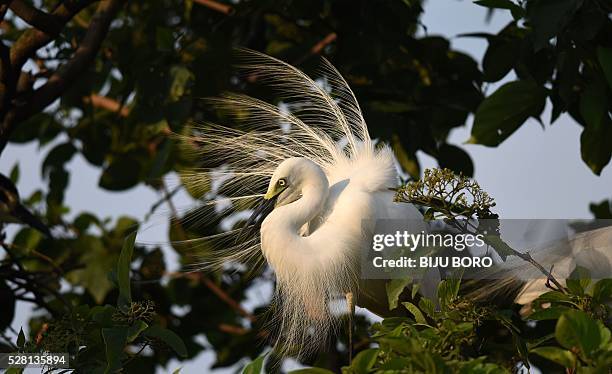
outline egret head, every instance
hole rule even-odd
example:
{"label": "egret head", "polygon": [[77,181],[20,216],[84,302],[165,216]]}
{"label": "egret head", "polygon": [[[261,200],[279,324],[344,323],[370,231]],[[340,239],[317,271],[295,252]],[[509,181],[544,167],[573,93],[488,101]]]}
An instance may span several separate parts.
{"label": "egret head", "polygon": [[251,216],[247,222],[246,227],[254,223],[257,228],[269,214],[277,207],[289,204],[298,200],[302,197],[304,189],[313,188],[322,194],[327,194],[328,185],[326,176],[319,166],[315,163],[305,158],[290,158],[285,160],[278,165],[271,178],[267,191],[261,204],[255,208]]}
{"label": "egret head", "polygon": [[266,193],[263,199],[270,200],[275,200],[275,207],[289,204],[301,198],[305,188],[312,188],[327,189],[327,180],[325,175],[319,166],[310,160],[305,158],[289,158],[280,163],[273,174]]}

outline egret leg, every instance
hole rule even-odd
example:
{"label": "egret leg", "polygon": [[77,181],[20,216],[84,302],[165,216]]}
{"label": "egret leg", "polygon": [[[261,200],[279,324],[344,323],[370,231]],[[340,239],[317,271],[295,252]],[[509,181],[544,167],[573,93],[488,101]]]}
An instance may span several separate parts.
{"label": "egret leg", "polygon": [[355,305],[352,291],[345,294],[345,298],[347,303],[349,315],[348,320],[348,345],[349,365],[352,361],[353,343],[353,320],[355,309]]}

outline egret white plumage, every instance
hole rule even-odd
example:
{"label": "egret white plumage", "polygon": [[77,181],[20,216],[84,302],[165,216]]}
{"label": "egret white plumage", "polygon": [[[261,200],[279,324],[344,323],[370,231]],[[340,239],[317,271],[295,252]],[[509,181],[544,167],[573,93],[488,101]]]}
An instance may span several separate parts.
{"label": "egret white plumage", "polygon": [[[337,324],[338,318],[330,304],[334,299],[342,299],[348,294],[354,295],[356,303],[377,312],[385,310],[387,299],[380,282],[367,282],[359,279],[359,256],[370,243],[374,228],[372,223],[381,219],[417,219],[423,216],[410,204],[394,202],[392,189],[400,183],[393,153],[389,146],[372,141],[357,100],[345,80],[329,62],[323,59],[322,80],[316,81],[298,69],[277,59],[252,51],[242,51],[243,63],[238,67],[260,82],[272,84],[284,105],[273,105],[251,97],[231,94],[209,101],[233,119],[242,123],[241,129],[205,124],[200,134],[187,135],[185,139],[198,144],[208,157],[214,157],[226,167],[221,173],[224,179],[225,193],[233,203],[250,202],[263,196],[265,203],[255,212],[250,224],[261,223],[260,232],[248,237],[240,236],[242,230],[233,230],[204,240],[213,240],[222,247],[210,258],[203,260],[203,267],[218,265],[233,261],[263,261],[260,254],[274,271],[277,283],[276,294],[283,345],[288,351],[297,348],[302,353],[319,346]],[[185,175],[188,183],[199,184],[203,171],[197,170]],[[525,289],[531,292],[528,298],[523,291],[521,302],[533,301],[533,289],[538,288],[534,284]],[[436,286],[430,282],[421,288],[422,292]]]}

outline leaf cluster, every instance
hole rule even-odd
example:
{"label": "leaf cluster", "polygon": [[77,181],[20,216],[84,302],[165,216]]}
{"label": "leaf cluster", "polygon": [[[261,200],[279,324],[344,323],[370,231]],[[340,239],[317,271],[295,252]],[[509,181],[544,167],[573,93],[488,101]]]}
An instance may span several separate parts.
{"label": "leaf cluster", "polygon": [[499,82],[512,71],[517,78],[502,85],[482,102],[476,112],[470,142],[494,147],[503,142],[531,117],[539,121],[548,100],[552,105],[551,123],[555,122],[563,112],[569,114],[583,129],[580,139],[582,159],[595,174],[599,175],[612,157],[612,144],[607,140],[612,138],[612,119],[610,115],[612,104],[612,23],[610,16],[612,5],[606,0],[528,0],[524,1],[504,0],[482,0],[474,2],[492,10],[510,11],[514,19],[497,34],[475,33],[464,36],[484,38],[490,43],[483,59],[483,81],[488,82]]}
{"label": "leaf cluster", "polygon": [[495,205],[494,199],[478,185],[476,181],[461,174],[457,175],[452,170],[443,168],[425,169],[422,179],[406,183],[396,191],[395,201],[413,204],[419,206],[428,207],[424,215],[426,220],[431,220],[441,215],[449,219],[460,217],[492,218],[496,216],[490,211]]}

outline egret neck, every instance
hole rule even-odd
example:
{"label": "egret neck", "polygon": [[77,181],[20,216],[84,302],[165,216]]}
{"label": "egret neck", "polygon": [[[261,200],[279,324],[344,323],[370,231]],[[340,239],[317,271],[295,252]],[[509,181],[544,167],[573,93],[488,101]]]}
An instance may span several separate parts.
{"label": "egret neck", "polygon": [[318,165],[306,159],[302,159],[299,166],[300,172],[300,180],[292,187],[295,200],[284,205],[277,206],[266,218],[262,223],[261,232],[262,247],[265,255],[270,262],[275,262],[275,254],[279,256],[278,260],[286,262],[289,252],[300,252],[304,254],[312,251],[309,244],[301,234],[302,228],[322,211],[327,199],[329,191],[329,185],[326,175]]}

